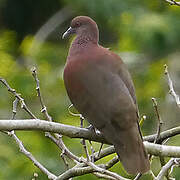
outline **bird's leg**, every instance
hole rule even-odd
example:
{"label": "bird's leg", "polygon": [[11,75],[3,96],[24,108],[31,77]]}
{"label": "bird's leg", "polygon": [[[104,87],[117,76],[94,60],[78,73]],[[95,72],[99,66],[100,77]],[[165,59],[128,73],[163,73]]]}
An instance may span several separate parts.
{"label": "bird's leg", "polygon": [[101,132],[91,124],[86,128],[89,130],[93,132],[98,135],[102,133]]}
{"label": "bird's leg", "polygon": [[98,153],[98,157],[99,157],[103,146],[103,144],[102,142]]}
{"label": "bird's leg", "polygon": [[[101,132],[92,125],[91,124],[86,128],[89,130],[95,133],[96,134],[100,134]],[[100,154],[103,146],[103,144],[102,142],[98,153],[98,158]],[[91,150],[93,148],[92,145],[93,144],[89,141],[91,145]],[[93,152],[92,155],[93,156]],[[94,157],[92,157],[92,158],[93,158]]]}
{"label": "bird's leg", "polygon": [[[87,161],[90,161],[90,159],[88,151],[86,144],[86,143],[85,139],[82,139],[81,144],[82,144],[85,151],[86,157],[87,157]],[[81,115],[80,118],[80,127],[83,128],[84,117]]]}
{"label": "bird's leg", "polygon": [[96,130],[94,126],[90,124],[87,128],[89,130],[95,133],[96,133]]}
{"label": "bird's leg", "polygon": [[80,116],[80,127],[83,128],[84,117],[81,115]]}

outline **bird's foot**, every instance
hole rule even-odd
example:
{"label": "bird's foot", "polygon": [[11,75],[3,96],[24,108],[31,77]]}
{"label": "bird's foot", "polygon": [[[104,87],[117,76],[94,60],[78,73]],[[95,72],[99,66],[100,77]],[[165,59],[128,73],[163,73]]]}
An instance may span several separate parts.
{"label": "bird's foot", "polygon": [[102,133],[92,125],[90,125],[86,128],[89,130],[93,132],[98,135],[100,135]]}

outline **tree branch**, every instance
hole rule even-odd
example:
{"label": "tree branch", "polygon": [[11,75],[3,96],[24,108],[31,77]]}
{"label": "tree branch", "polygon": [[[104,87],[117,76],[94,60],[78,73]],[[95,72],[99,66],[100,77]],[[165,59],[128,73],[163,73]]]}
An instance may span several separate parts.
{"label": "tree branch", "polygon": [[[110,144],[104,139],[102,135],[98,134],[95,134],[95,133],[84,128],[80,128],[72,126],[53,122],[49,122],[42,120],[37,119],[33,120],[27,120],[29,119],[25,120],[0,120],[0,130],[8,131],[15,130],[38,130],[52,132],[60,133],[63,135],[73,138],[84,138],[92,141],[101,142],[108,144]],[[179,157],[180,157],[180,147],[161,145],[159,145],[147,142],[144,142],[146,148],[149,153],[158,156]],[[172,138],[172,134],[175,130],[175,135],[180,133],[180,127],[178,127],[166,131],[160,134],[161,137],[165,135],[167,139],[170,135]],[[113,148],[113,152],[111,148],[111,154],[112,152],[113,154],[114,150]],[[154,136],[154,138],[156,138],[156,134],[152,136]],[[177,128],[179,131],[179,133],[177,133]]]}
{"label": "tree branch", "polygon": [[180,108],[180,99],[178,95],[176,93],[173,86],[173,83],[170,77],[168,70],[168,67],[165,63],[164,68],[165,66],[165,72],[164,72],[167,77],[169,89],[169,95],[170,93],[173,97],[178,107]]}
{"label": "tree branch", "polygon": [[1,78],[0,77],[0,81],[3,85],[4,83],[4,85],[8,90],[10,92],[18,99],[21,104],[21,108],[25,110],[33,119],[36,119],[36,117],[30,110],[26,105],[24,100],[19,93],[17,93],[15,89],[11,88],[8,83],[7,83],[5,79]]}
{"label": "tree branch", "polygon": [[[177,135],[180,134],[180,126],[173,128],[160,133],[160,136],[158,141],[156,142],[159,143],[160,143],[169,138]],[[157,134],[152,134],[154,135],[150,135],[143,137],[143,139],[144,141],[153,142],[157,136]]]}
{"label": "tree branch", "polygon": [[178,2],[174,0],[164,0],[171,5],[173,5],[180,6],[180,1]]}
{"label": "tree branch", "polygon": [[165,164],[162,168],[155,180],[162,180],[163,178],[169,170],[171,168],[175,165],[179,165],[180,163],[180,158],[172,158],[168,161],[169,162]]}
{"label": "tree branch", "polygon": [[[32,130],[45,131],[57,133],[63,133],[61,134],[72,138],[84,138],[91,141],[102,142],[107,144],[111,144],[99,133],[95,133],[85,128],[81,128],[69,125],[53,122],[49,122],[44,120],[34,119],[26,119],[22,120],[0,120],[0,130],[4,131],[19,130]],[[164,141],[164,140],[177,135],[180,134],[180,126],[173,128],[160,133],[160,137],[159,141]],[[152,134],[154,135],[151,135],[143,137],[144,141],[153,142],[157,136],[157,134]]]}
{"label": "tree branch", "polygon": [[[75,166],[75,167],[72,168],[68,170],[64,173],[59,176],[56,180],[61,180],[70,179],[68,178],[79,176],[85,174],[96,172],[98,172],[98,170],[93,168],[93,167],[90,166],[86,167],[82,167],[80,168]],[[129,180],[129,179],[119,176],[117,177],[115,174],[115,178],[118,180]],[[97,165],[97,167],[104,170],[104,171],[106,175],[107,170],[103,169],[104,165],[105,164],[100,164],[102,165]],[[107,174],[109,175],[109,172],[112,177],[112,173],[114,175],[115,173],[110,172],[109,170]]]}
{"label": "tree branch", "polygon": [[109,144],[101,134],[97,134],[87,129],[83,128],[75,127],[70,125],[60,124],[62,123],[49,122],[44,120],[34,119],[27,119],[23,120],[0,120],[0,130],[5,130],[9,131],[14,130],[35,130],[49,132],[60,133],[63,135],[73,138],[85,138],[85,139],[99,142],[103,142],[107,144]]}
{"label": "tree branch", "polygon": [[21,152],[32,161],[34,165],[38,167],[42,172],[48,176],[48,179],[53,180],[57,177],[56,176],[46,169],[41,163],[37,161],[35,157],[28,151],[26,150],[21,140],[17,137],[13,131],[12,132],[8,132],[8,136],[9,135],[15,140],[17,145],[18,145]]}

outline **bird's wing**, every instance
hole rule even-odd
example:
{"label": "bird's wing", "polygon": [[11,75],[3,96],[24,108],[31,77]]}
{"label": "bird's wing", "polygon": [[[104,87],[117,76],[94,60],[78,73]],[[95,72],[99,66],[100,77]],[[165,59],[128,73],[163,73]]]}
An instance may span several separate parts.
{"label": "bird's wing", "polygon": [[126,66],[123,62],[119,56],[111,51],[110,54],[111,52],[111,54],[117,62],[117,65],[118,73],[120,77],[125,84],[134,101],[134,102],[137,106],[137,103],[135,91],[134,85],[130,74]]}

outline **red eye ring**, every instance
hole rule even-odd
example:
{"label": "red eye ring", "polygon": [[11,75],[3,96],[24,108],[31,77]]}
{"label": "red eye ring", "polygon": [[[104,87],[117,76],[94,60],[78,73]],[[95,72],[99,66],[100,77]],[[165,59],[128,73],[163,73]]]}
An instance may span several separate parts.
{"label": "red eye ring", "polygon": [[79,27],[81,25],[80,22],[76,22],[76,27]]}

